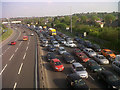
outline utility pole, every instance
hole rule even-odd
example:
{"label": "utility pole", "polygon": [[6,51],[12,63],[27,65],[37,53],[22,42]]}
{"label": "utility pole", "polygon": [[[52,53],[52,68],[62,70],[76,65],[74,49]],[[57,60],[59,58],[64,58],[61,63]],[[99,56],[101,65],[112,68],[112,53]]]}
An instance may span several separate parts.
{"label": "utility pole", "polygon": [[70,19],[71,25],[71,34],[72,32],[72,8],[70,6],[70,17],[71,21]]}

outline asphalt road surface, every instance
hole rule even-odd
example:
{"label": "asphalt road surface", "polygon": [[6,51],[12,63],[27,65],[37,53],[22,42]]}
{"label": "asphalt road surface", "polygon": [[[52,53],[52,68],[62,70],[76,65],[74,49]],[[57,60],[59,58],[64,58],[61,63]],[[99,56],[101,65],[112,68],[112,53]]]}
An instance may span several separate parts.
{"label": "asphalt road surface", "polygon": [[[2,70],[0,72],[0,78],[2,78],[2,88],[34,88],[34,73],[35,57],[35,40],[36,42],[35,36],[31,36],[29,35],[33,32],[29,30],[24,28],[25,27],[20,27],[14,26],[13,29],[14,29],[14,33],[13,34],[10,38],[3,42],[1,49],[2,47],[2,54],[1,52],[2,60]],[[27,35],[29,37],[27,41],[23,41],[22,39],[24,35]],[[12,41],[16,41],[16,45],[10,45],[11,40]],[[23,31],[26,31],[24,34]],[[15,29],[16,28],[18,29]]]}

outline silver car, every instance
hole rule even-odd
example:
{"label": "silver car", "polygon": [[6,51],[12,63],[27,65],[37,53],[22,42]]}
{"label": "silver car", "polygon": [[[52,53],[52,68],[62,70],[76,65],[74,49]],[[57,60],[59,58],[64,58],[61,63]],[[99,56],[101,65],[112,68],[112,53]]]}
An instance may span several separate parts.
{"label": "silver car", "polygon": [[54,47],[59,47],[60,46],[58,42],[57,41],[53,41],[52,43]]}
{"label": "silver car", "polygon": [[88,74],[86,70],[87,69],[83,67],[82,64],[79,63],[79,62],[76,62],[72,63],[72,69],[71,69],[73,73],[79,74],[78,75],[82,78],[88,78]]}
{"label": "silver car", "polygon": [[112,67],[116,72],[120,73],[120,61],[113,61],[112,63]]}
{"label": "silver car", "polygon": [[102,55],[98,55],[100,54],[97,55],[93,57],[99,64],[109,64],[109,60],[107,59]]}
{"label": "silver car", "polygon": [[96,56],[97,54],[93,49],[89,48],[86,48],[82,50],[90,57]]}
{"label": "silver car", "polygon": [[59,47],[58,50],[59,53],[62,54],[66,52],[68,52],[63,48],[65,47]]}

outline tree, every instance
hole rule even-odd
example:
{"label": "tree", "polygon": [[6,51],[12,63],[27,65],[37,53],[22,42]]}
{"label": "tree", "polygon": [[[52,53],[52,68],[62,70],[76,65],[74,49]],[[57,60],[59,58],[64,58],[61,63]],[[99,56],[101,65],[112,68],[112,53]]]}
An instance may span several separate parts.
{"label": "tree", "polygon": [[59,30],[65,30],[66,28],[66,24],[62,23],[58,23],[60,24],[56,24],[55,27],[56,28]]}
{"label": "tree", "polygon": [[81,23],[86,23],[87,19],[87,16],[81,16],[80,20],[81,18]]}
{"label": "tree", "polygon": [[106,24],[106,25],[110,26],[111,23],[116,19],[114,15],[110,14],[106,14],[108,15],[105,15],[104,20]]}

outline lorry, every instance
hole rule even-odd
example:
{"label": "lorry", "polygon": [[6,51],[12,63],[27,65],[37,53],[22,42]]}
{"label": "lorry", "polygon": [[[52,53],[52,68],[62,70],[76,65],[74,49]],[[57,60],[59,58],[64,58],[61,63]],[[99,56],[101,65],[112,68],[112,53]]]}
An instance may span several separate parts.
{"label": "lorry", "polygon": [[49,30],[49,34],[53,36],[54,35],[56,35],[56,29],[52,28],[47,29]]}

